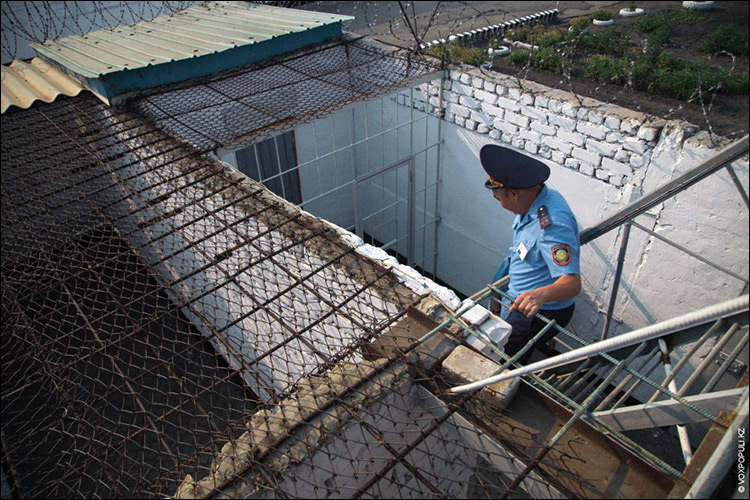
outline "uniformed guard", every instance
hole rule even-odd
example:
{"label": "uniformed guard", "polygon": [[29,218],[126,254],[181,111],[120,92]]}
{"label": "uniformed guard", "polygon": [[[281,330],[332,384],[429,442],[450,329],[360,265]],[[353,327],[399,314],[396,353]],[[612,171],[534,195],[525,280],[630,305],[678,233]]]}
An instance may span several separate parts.
{"label": "uniformed guard", "polygon": [[[510,256],[506,258],[495,276],[495,281],[506,274],[510,274],[508,293],[513,299],[511,307],[501,307],[501,315],[513,328],[505,348],[506,355],[514,355],[547,324],[534,316],[538,313],[554,321],[563,328],[569,323],[574,311],[574,297],[581,291],[578,223],[562,195],[544,184],[551,172],[543,162],[508,148],[490,144],[480,150],[480,161],[489,177],[485,184],[504,208],[516,214],[512,226],[514,233]],[[536,342],[535,348],[548,355],[555,353],[549,345],[558,331],[553,327]],[[523,364],[529,359],[534,349],[530,349],[517,360]]]}

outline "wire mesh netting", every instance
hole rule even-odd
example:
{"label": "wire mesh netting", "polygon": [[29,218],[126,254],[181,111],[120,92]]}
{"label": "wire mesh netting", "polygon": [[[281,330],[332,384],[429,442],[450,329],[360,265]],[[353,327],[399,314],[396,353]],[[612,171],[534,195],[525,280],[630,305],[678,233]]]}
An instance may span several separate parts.
{"label": "wire mesh netting", "polygon": [[331,229],[280,202],[250,181],[229,174],[126,115],[110,116],[97,100],[85,97],[3,116],[2,250],[3,338],[3,446],[12,465],[10,473],[23,496],[124,496],[173,492],[175,484],[163,479],[170,472],[200,468],[257,405],[281,399],[300,379],[344,359],[357,361],[356,346],[389,325],[415,297],[383,269],[354,256]]}
{"label": "wire mesh netting", "polygon": [[211,151],[223,147],[243,147],[342,108],[346,105],[375,97],[429,77],[439,71],[436,61],[414,56],[405,51],[385,50],[364,39],[344,39],[331,42],[265,60],[259,63],[214,74],[202,80],[162,87],[149,95],[132,98],[129,106],[180,136],[202,151]]}
{"label": "wire mesh netting", "polygon": [[[334,228],[277,199],[257,184],[178,143],[132,114],[112,112],[88,94],[2,115],[2,443],[8,478],[18,496],[81,497],[187,496],[328,497],[494,497],[499,495],[559,497],[562,491],[589,494],[606,488],[581,477],[587,458],[562,451],[571,445],[566,441],[534,471],[521,462],[544,449],[547,432],[524,423],[527,416],[502,420],[504,411],[492,399],[434,397],[446,389],[437,364],[458,342],[440,334],[422,345],[418,362],[370,341],[390,338],[414,350],[416,340],[438,324],[411,306],[428,311],[437,303],[412,292],[387,268],[355,253]],[[640,473],[656,474],[649,491],[666,492],[672,480],[642,464]],[[489,422],[498,422],[500,439],[483,432]]]}

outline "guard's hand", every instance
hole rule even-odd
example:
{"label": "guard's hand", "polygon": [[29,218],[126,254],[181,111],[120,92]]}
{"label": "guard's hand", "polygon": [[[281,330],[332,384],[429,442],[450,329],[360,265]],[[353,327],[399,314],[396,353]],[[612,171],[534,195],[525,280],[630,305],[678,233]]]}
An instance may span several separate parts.
{"label": "guard's hand", "polygon": [[545,302],[543,299],[543,293],[538,289],[521,293],[515,300],[510,310],[511,311],[516,310],[527,317],[531,317],[541,310]]}

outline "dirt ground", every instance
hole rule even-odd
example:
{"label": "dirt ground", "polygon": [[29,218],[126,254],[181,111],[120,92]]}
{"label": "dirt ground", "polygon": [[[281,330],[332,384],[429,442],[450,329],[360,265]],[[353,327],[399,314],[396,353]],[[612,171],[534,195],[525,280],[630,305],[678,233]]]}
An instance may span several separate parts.
{"label": "dirt ground", "polygon": [[[692,102],[682,101],[662,96],[658,96],[617,86],[597,83],[575,75],[568,79],[554,73],[541,70],[521,71],[504,62],[494,66],[493,70],[517,76],[525,75],[527,79],[552,87],[573,92],[577,94],[640,111],[659,118],[684,120],[712,133],[734,140],[747,134],[749,125],[748,96],[708,95],[702,100],[696,99]],[[747,32],[750,2],[716,2],[713,10],[701,12],[709,21],[690,26],[675,25],[667,50],[683,59],[699,61],[706,56],[699,49],[702,38],[721,24],[736,24]],[[638,3],[649,15],[669,9],[681,8],[680,2],[668,1],[652,1]],[[627,1],[606,6],[615,13],[615,27],[628,27],[640,18],[624,18],[617,14],[621,8],[627,7]],[[740,56],[735,61],[735,69],[741,72],[748,70],[748,56]],[[717,66],[728,67],[732,62],[728,56],[712,60]],[[631,35],[635,41],[640,38],[645,40],[644,35],[633,29]],[[569,24],[569,20],[564,17],[559,21],[561,25]],[[604,29],[600,27],[591,26],[592,31]]]}

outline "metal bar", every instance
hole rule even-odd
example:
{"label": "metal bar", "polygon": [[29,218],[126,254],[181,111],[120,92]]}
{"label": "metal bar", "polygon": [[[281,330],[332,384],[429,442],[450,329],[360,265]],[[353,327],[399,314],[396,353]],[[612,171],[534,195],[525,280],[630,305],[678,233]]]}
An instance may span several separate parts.
{"label": "metal bar", "polygon": [[720,352],[723,347],[730,339],[734,333],[739,328],[739,324],[735,323],[730,328],[705,357],[698,367],[696,368],[677,394],[680,396],[684,395],[701,376],[707,367],[712,363],[715,356]]}
{"label": "metal bar", "polygon": [[684,174],[670,181],[620,210],[616,213],[592,227],[581,232],[580,239],[582,245],[590,242],[638,215],[643,213],[696,183],[744,155],[748,152],[748,136],[746,135],[725,148],[715,155],[701,163]]}
{"label": "metal bar", "polygon": [[[684,425],[677,425],[677,430],[684,461],[686,466],[688,465],[693,455],[687,431]],[[662,357],[662,362],[666,376],[670,375],[672,368],[669,358],[669,353],[665,341],[660,338],[658,342]],[[678,392],[676,384],[673,379],[669,384],[669,390],[674,393]]]}
{"label": "metal bar", "polygon": [[605,340],[607,336],[612,316],[616,301],[623,269],[624,261],[630,233],[631,223],[627,221],[624,225],[621,239],[614,280],[611,289],[610,299],[604,324],[601,336],[601,340]]}
{"label": "metal bar", "polygon": [[[723,323],[724,319],[718,319],[700,338],[699,340],[692,344],[688,351],[683,356],[674,368],[670,374],[666,377],[662,383],[662,385],[667,386],[670,382],[692,357],[699,348],[702,347],[706,340],[715,334]],[[647,402],[654,402],[662,393],[657,390]]]}
{"label": "metal bar", "polygon": [[[687,424],[706,421],[705,416],[692,411],[677,401],[669,400],[652,403],[648,403],[629,406],[613,410],[597,411],[592,414],[618,431],[628,431],[638,429]],[[737,388],[717,392],[687,396],[685,399],[696,406],[703,408],[708,412],[718,415],[722,412],[731,414],[746,388]]]}
{"label": "metal bar", "polygon": [[[709,498],[715,493],[731,466],[739,460],[740,441],[744,452],[746,436],[745,432],[748,426],[748,390],[747,385],[740,402],[737,406],[738,410],[729,427],[720,441],[719,445],[705,465],[684,498]],[[742,435],[742,441],[737,437]],[[740,472],[736,468],[734,472]]]}
{"label": "metal bar", "polygon": [[714,387],[732,363],[737,357],[742,349],[747,345],[749,337],[748,331],[737,344],[716,372],[701,391],[703,393],[713,390]]}
{"label": "metal bar", "polygon": [[750,208],[750,201],[748,195],[739,179],[731,165],[727,165],[726,167],[730,176],[738,190],[738,191],[744,202],[747,207]]}
{"label": "metal bar", "polygon": [[[601,410],[607,406],[616,396],[632,379],[634,375],[628,374],[624,378],[604,399],[595,409],[595,411]],[[645,348],[647,344],[643,343],[637,347],[634,351],[632,355],[633,361]],[[648,359],[655,354],[655,349],[647,356],[647,360]]]}

